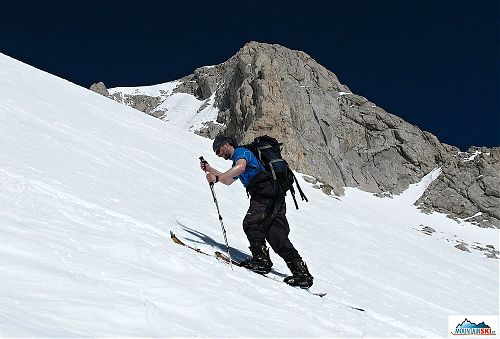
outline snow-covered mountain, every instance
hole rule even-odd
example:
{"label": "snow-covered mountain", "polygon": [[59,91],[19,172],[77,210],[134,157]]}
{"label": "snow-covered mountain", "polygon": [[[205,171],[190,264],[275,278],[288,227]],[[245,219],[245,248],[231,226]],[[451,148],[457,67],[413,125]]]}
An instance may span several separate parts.
{"label": "snow-covered mountain", "polygon": [[[162,118],[179,115],[172,123],[212,139],[221,132],[234,136],[242,143],[251,142],[256,136],[267,134],[285,143],[282,150],[292,168],[321,180],[326,194],[343,195],[345,186],[383,195],[399,194],[435,168],[441,168],[442,173],[415,203],[421,210],[444,213],[458,221],[465,219],[479,226],[500,228],[500,147],[470,147],[466,153],[453,146],[440,142],[436,136],[386,111],[375,103],[353,92],[333,73],[304,52],[290,49],[280,45],[255,42],[249,42],[226,61],[217,65],[200,67],[177,81],[153,86],[107,90],[103,82],[91,85],[92,90],[151,115]],[[204,111],[196,117],[197,124],[183,122],[194,119],[197,108],[200,112],[209,107],[208,122]],[[176,106],[172,111],[167,106],[172,103]],[[182,93],[182,105],[177,104]]]}
{"label": "snow-covered mountain", "polygon": [[[168,237],[171,230],[191,245],[208,252],[224,248],[222,234],[210,191],[198,164],[201,154],[214,166],[224,169],[231,165],[212,155],[210,141],[173,125],[176,117],[194,113],[170,108],[171,121],[164,122],[0,54],[0,337],[36,336],[53,337],[95,336],[200,337],[343,337],[447,336],[448,315],[469,314],[498,315],[499,301],[498,260],[487,258],[481,249],[499,249],[498,230],[478,228],[464,221],[459,224],[441,214],[423,214],[412,204],[439,173],[437,168],[401,194],[389,200],[349,187],[342,198],[329,197],[298,175],[309,201],[296,211],[290,201],[288,215],[291,226],[291,238],[307,262],[316,282],[311,290],[328,292],[323,299],[238,268],[232,270],[224,264],[173,243]],[[233,256],[241,259],[248,251],[241,223],[248,204],[243,187],[237,182],[231,186],[215,185]],[[275,279],[289,273],[286,265],[272,252]],[[455,248],[460,242],[476,245],[469,253]],[[359,312],[344,305],[363,307],[367,312]]]}

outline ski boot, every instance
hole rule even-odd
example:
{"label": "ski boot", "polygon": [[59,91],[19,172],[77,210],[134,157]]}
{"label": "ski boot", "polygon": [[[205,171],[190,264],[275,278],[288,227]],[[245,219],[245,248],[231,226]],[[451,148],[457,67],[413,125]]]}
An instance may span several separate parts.
{"label": "ski boot", "polygon": [[297,259],[286,263],[293,275],[285,278],[284,282],[291,286],[298,287],[305,289],[310,288],[313,284],[313,276],[309,272],[306,263],[301,259]]}
{"label": "ski boot", "polygon": [[269,251],[265,243],[260,245],[251,245],[249,248],[252,253],[252,258],[246,259],[240,265],[254,272],[261,274],[266,274],[270,272],[273,264],[269,256]]}

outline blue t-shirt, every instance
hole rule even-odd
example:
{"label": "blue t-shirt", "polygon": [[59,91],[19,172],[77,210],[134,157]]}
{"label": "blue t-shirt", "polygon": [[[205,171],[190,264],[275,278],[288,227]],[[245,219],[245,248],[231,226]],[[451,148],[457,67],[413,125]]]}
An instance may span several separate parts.
{"label": "blue t-shirt", "polygon": [[242,147],[237,147],[234,151],[231,160],[233,160],[233,167],[239,159],[245,159],[247,163],[246,167],[244,172],[233,179],[240,179],[245,188],[247,187],[251,179],[257,174],[264,170],[264,169],[260,162],[249,149]]}

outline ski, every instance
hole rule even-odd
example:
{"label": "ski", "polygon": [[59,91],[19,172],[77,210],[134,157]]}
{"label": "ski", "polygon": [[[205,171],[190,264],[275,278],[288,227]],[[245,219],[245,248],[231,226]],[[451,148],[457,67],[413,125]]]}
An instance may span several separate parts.
{"label": "ski", "polygon": [[[215,254],[217,258],[224,262],[229,264],[229,258],[224,254],[222,252],[216,251]],[[311,294],[319,297],[323,297],[327,295],[327,293],[323,292],[313,292],[308,289],[299,289],[304,290]],[[282,283],[284,283],[283,281],[276,279],[264,274],[261,274],[254,272],[255,273],[265,277],[272,280]],[[233,265],[241,267],[244,267],[241,263],[232,259],[231,261]],[[292,287],[294,286],[286,285]]]}
{"label": "ski", "polygon": [[[314,292],[308,289],[302,289],[298,287],[295,287],[301,290],[303,290],[313,295],[317,296],[321,298],[325,297],[328,294],[325,292]],[[216,251],[215,254],[217,258],[226,263],[229,264],[229,258],[224,254],[222,252]],[[350,308],[361,312],[366,312],[364,309],[339,302],[333,301],[333,302]],[[283,281],[275,279],[264,274],[255,273],[267,278],[285,284]],[[240,262],[237,261],[233,259],[231,259],[232,264],[239,267],[243,267]],[[286,285],[292,287],[294,286]]]}
{"label": "ski", "polygon": [[243,267],[241,262],[234,259],[229,259],[226,254],[223,254],[223,253],[219,251],[215,251],[215,257],[228,264],[231,263],[231,264],[239,267]]}
{"label": "ski", "polygon": [[181,245],[197,252],[204,255],[209,256],[214,256],[214,255],[204,252],[201,250],[197,248],[190,246],[186,244],[182,241],[171,231],[170,232],[170,236],[174,243]]}
{"label": "ski", "polygon": [[[214,257],[223,262],[227,264],[231,264],[239,267],[243,267],[241,262],[233,259],[229,259],[226,255],[219,251],[217,251],[213,254],[208,253],[203,251],[199,249],[186,244],[181,240],[170,230],[170,236],[174,243],[181,245],[192,250],[196,252],[207,256]],[[313,295],[317,296],[321,298],[325,297],[328,294],[324,292],[314,292],[307,289],[301,289]],[[350,308],[358,311],[365,312],[365,309],[360,308],[334,301],[334,302]],[[264,274],[259,274],[262,276],[269,279],[285,284],[283,281],[273,278]],[[294,286],[286,285],[292,287]]]}

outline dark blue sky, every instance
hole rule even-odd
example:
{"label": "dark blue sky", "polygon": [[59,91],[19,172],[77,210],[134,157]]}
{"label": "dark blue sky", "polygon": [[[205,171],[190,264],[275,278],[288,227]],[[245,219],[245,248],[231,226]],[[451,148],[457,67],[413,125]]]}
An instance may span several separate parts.
{"label": "dark blue sky", "polygon": [[174,4],[169,1],[50,1],[30,2],[3,0],[0,6],[0,52],[88,88],[94,82],[103,81],[107,87],[148,85],[174,80],[190,73],[199,66],[221,63],[233,55],[248,41],[276,43],[305,52],[334,73],[355,93],[362,95],[386,110],[436,135],[441,141],[464,149],[472,145],[493,147],[500,145],[500,99],[499,95],[500,61],[500,25],[499,0],[455,0],[359,1],[353,0],[331,1],[178,1]]}

